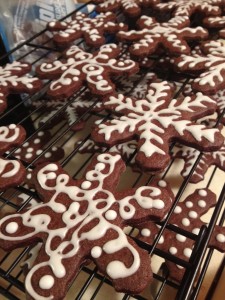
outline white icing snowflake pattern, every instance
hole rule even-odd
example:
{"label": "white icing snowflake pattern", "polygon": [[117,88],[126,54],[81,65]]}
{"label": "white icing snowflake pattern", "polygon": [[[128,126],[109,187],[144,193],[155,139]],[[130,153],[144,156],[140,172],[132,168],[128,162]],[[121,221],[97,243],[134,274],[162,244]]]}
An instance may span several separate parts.
{"label": "white icing snowflake pattern", "polygon": [[201,13],[208,16],[213,16],[218,15],[221,13],[220,6],[221,8],[224,2],[223,0],[176,0],[174,1],[169,1],[166,3],[160,3],[156,5],[156,9],[163,11],[172,11],[174,16],[190,16],[195,13]]}
{"label": "white icing snowflake pattern", "polygon": [[0,220],[0,231],[1,247],[8,249],[27,244],[42,240],[43,245],[33,266],[26,277],[25,284],[27,292],[35,299],[63,299],[72,279],[79,271],[80,266],[90,257],[94,260],[100,271],[109,277],[114,283],[116,290],[126,290],[128,285],[131,291],[139,291],[145,287],[150,279],[151,273],[148,254],[136,245],[132,239],[124,233],[122,229],[125,225],[129,225],[152,218],[161,219],[168,210],[173,199],[172,193],[167,184],[161,187],[156,180],[148,186],[144,186],[127,191],[115,192],[115,188],[121,174],[125,169],[121,156],[115,153],[103,153],[93,159],[83,179],[75,181],[58,165],[54,163],[43,165],[35,170],[37,178],[36,189],[43,202],[25,211],[7,216]]}
{"label": "white icing snowflake pattern", "polygon": [[125,30],[127,26],[122,23],[116,24],[116,16],[109,12],[105,13],[101,13],[94,18],[90,18],[88,15],[81,12],[77,12],[74,17],[72,21],[65,21],[61,22],[57,21],[53,21],[48,24],[48,29],[54,32],[53,39],[58,45],[65,47],[71,42],[83,37],[87,45],[92,46],[99,47],[105,43],[105,39],[104,34],[109,33],[115,33],[122,29]]}
{"label": "white icing snowflake pattern", "polygon": [[96,8],[96,10],[100,12],[115,11],[119,9],[123,9],[121,10],[126,14],[131,17],[136,17],[140,15],[141,13],[141,8],[144,7],[150,7],[154,5],[160,1],[158,0],[94,0],[93,3],[98,4]]}
{"label": "white icing snowflake pattern", "polygon": [[134,61],[126,59],[116,59],[120,53],[119,47],[115,44],[107,44],[100,47],[100,50],[95,52],[94,54],[86,52],[75,45],[70,47],[65,54],[66,61],[61,61],[57,60],[52,63],[44,63],[36,69],[39,76],[43,78],[51,78],[56,79],[51,84],[48,90],[47,94],[49,97],[59,99],[70,96],[81,88],[85,83],[92,93],[99,95],[106,95],[112,93],[114,90],[114,85],[110,78],[113,75],[127,75],[136,73],[138,70],[138,65]]}
{"label": "white icing snowflake pattern", "polygon": [[197,40],[205,38],[208,36],[208,31],[200,27],[192,28],[188,27],[189,25],[189,21],[188,17],[179,16],[172,19],[167,22],[162,23],[158,23],[154,18],[146,16],[142,16],[137,23],[139,30],[132,30],[125,32],[120,30],[116,37],[121,41],[133,42],[133,45],[129,49],[130,53],[137,57],[146,57],[153,53],[162,45],[169,52],[174,55],[178,55],[186,53],[190,53],[190,48],[188,45],[187,41],[193,40]]}
{"label": "white icing snowflake pattern", "polygon": [[[197,183],[203,180],[204,180],[204,176],[208,169],[211,165],[215,165],[220,169],[225,171],[225,144],[223,144],[223,145],[219,150],[208,153],[204,152],[203,153],[200,160],[189,181],[189,182],[193,183]],[[186,178],[189,174],[200,153],[198,150],[183,146],[177,146],[173,151],[173,157],[176,158],[180,158],[184,160],[184,167],[181,173],[184,178]]]}
{"label": "white icing snowflake pattern", "polygon": [[181,55],[181,57],[175,59],[174,63],[178,69],[184,72],[190,72],[200,74],[198,77],[193,80],[192,84],[192,88],[197,91],[200,91],[206,93],[214,94],[220,89],[225,89],[225,81],[224,77],[225,71],[225,46],[221,41],[217,40],[203,43],[201,48],[206,55],[202,54],[188,55]]}
{"label": "white icing snowflake pattern", "polygon": [[145,99],[133,99],[120,94],[117,96],[110,96],[106,99],[104,104],[105,108],[122,115],[120,118],[96,125],[92,132],[92,139],[98,143],[111,146],[134,138],[138,139],[138,150],[136,158],[136,162],[145,169],[153,171],[161,171],[166,167],[170,160],[169,151],[169,145],[171,141],[178,140],[185,144],[187,143],[194,147],[212,151],[219,148],[222,144],[224,139],[219,130],[215,128],[208,128],[202,124],[197,124],[193,121],[196,120],[201,116],[211,114],[216,107],[215,101],[201,93],[186,97],[182,100],[176,99],[171,100],[173,89],[168,82],[164,81],[159,83],[153,83],[149,85],[148,92]]}
{"label": "white icing snowflake pattern", "polygon": [[19,61],[15,61],[12,63],[8,64],[4,67],[0,67],[0,112],[3,112],[7,107],[7,98],[6,98],[9,93],[30,93],[38,91],[41,88],[42,84],[40,80],[38,78],[34,77],[32,78],[25,75],[31,70],[31,66],[29,64],[20,62]]}

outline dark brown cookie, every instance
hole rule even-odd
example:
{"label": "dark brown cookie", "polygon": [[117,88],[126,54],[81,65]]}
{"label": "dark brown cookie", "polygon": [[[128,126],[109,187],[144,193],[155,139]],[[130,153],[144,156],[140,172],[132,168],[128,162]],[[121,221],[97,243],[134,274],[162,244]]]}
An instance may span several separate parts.
{"label": "dark brown cookie", "polygon": [[11,124],[7,126],[0,126],[0,155],[1,155],[8,150],[12,149],[13,147],[18,146],[24,142],[26,136],[26,132],[24,128],[22,126],[13,124]]}

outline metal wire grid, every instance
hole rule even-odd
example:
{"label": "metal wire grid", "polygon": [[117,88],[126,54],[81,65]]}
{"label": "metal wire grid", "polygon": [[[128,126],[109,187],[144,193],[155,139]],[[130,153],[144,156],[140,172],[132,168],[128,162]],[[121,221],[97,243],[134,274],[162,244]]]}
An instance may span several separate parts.
{"label": "metal wire grid", "polygon": [[[225,211],[222,207],[225,199],[225,187],[219,187],[220,195],[216,206],[214,210],[208,227],[203,226],[198,236],[175,226],[169,224],[169,219],[174,209],[185,193],[189,185],[189,180],[201,158],[200,154],[187,178],[179,183],[174,203],[164,222],[159,223],[161,227],[152,245],[149,245],[140,241],[133,237],[139,246],[148,251],[151,256],[157,256],[171,261],[184,267],[186,270],[182,283],[177,283],[170,280],[168,271],[166,265],[162,263],[160,269],[154,273],[154,281],[155,291],[151,293],[152,299],[160,299],[167,288],[170,287],[175,290],[174,299],[184,300],[189,299],[193,300],[197,298],[199,292],[210,262],[214,250],[207,248],[209,240],[215,225],[219,220],[219,225],[223,225],[225,218]],[[13,251],[13,253],[8,253],[0,252],[0,294],[9,299],[15,300],[25,298],[25,292],[23,282],[23,272],[20,267],[20,265],[29,250],[29,247],[25,249]],[[61,161],[61,165],[65,168],[69,168],[77,156],[81,157],[78,152],[80,148],[90,136],[90,130],[82,133],[82,143],[74,146],[74,138],[81,133],[75,133],[71,129],[74,124],[68,126],[63,120],[53,132],[52,138],[42,153],[36,157],[32,163],[28,164],[24,162],[25,168],[33,168],[33,164],[38,158],[46,153],[52,146],[56,145],[67,149],[65,158]],[[75,279],[71,289],[76,288],[76,292],[69,299],[101,299],[101,291],[105,285],[111,288],[111,282],[99,273],[96,267],[84,266],[78,275]],[[157,248],[157,245],[165,229],[166,228],[196,241],[189,263]],[[21,211],[37,194],[23,186],[0,193],[0,217],[6,212]],[[25,46],[31,48],[20,59],[26,59],[31,54],[41,49],[44,52],[32,63],[34,66],[39,63],[52,53],[60,55],[49,39],[42,44],[35,43],[35,39],[40,37],[44,34],[46,30],[43,31],[23,43],[5,55],[0,59],[4,59],[18,50]],[[7,111],[1,115],[0,120],[1,124],[10,123],[11,116],[21,107],[25,106],[38,97],[41,99],[49,82],[46,81],[45,85],[38,95],[31,96],[27,96],[20,101]],[[38,132],[47,128],[51,121],[63,114],[67,106],[76,101],[77,99],[86,89],[82,88],[79,92],[69,98],[67,102],[44,124],[33,130],[31,134],[24,143],[28,141]],[[109,119],[110,115],[106,113],[96,113],[91,110],[99,100],[95,99],[93,104],[76,122],[76,123],[83,119],[93,124],[93,119],[100,118]],[[24,125],[27,120],[31,120],[35,124],[42,115],[42,109],[45,105],[44,104],[34,109],[30,109],[29,114],[19,120],[19,124]],[[81,163],[74,168],[76,171],[71,175],[76,178],[82,175],[83,171],[93,156],[94,154],[82,155]],[[143,184],[146,185],[151,182],[152,176],[140,173],[133,176],[133,187]],[[209,300],[223,271],[224,261],[223,261],[217,273],[214,281],[208,292],[207,299]],[[138,299],[142,300],[151,298],[141,295],[132,296],[127,294],[120,295],[112,290],[114,299]],[[161,177],[170,182],[169,174],[176,163],[173,159],[170,164]],[[218,167],[214,167],[213,172],[203,187],[210,187]],[[25,193],[27,197],[24,203],[18,203],[15,198],[21,193]],[[85,293],[93,286],[93,282],[95,282],[91,297],[85,298]],[[14,153],[19,148],[15,148],[5,157],[14,157]],[[188,80],[187,79],[175,96],[179,96]],[[80,274],[85,274],[85,279],[80,283],[79,279]],[[140,81],[147,74],[143,71],[140,75]],[[131,158],[126,162],[127,166],[135,154],[135,150]],[[129,234],[132,236],[133,230],[131,227]],[[73,15],[78,10],[74,10],[69,16]],[[85,8],[86,3],[80,8]],[[218,117],[218,123],[222,116]],[[127,90],[127,95],[131,92]],[[70,147],[66,146],[70,143]],[[135,85],[132,90],[136,88]]]}

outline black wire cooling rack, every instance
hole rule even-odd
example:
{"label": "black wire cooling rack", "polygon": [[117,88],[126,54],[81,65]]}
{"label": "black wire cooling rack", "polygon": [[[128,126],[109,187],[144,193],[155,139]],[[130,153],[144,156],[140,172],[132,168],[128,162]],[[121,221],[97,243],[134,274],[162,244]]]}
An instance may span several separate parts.
{"label": "black wire cooling rack", "polygon": [[[224,174],[215,167],[211,168],[206,178],[201,184],[201,188],[210,188],[217,193],[218,198],[217,205],[212,211],[208,227],[203,226],[198,236],[187,232],[178,227],[169,225],[168,221],[177,203],[184,199],[185,195],[194,191],[197,186],[189,183],[190,178],[201,158],[201,153],[188,176],[183,180],[179,174],[179,163],[173,159],[161,177],[170,183],[175,193],[175,202],[164,222],[160,223],[160,230],[151,246],[134,238],[138,245],[147,250],[152,257],[152,263],[156,262],[156,267],[153,267],[154,279],[152,283],[143,294],[134,296],[115,292],[109,280],[101,275],[94,265],[84,266],[75,279],[66,298],[70,300],[75,299],[107,299],[124,299],[137,299],[141,300],[148,299],[175,299],[184,300],[197,298],[208,271],[212,257],[215,251],[208,248],[209,239],[216,224],[223,225],[225,218],[225,211],[223,207],[225,197]],[[52,137],[40,155],[30,164],[24,163],[27,168],[32,168],[35,161],[53,146],[61,146],[67,155],[59,162],[74,178],[79,178],[94,154],[80,154],[79,149],[90,137],[91,126],[97,118],[111,118],[107,113],[97,113],[92,110],[98,101],[93,97],[93,103],[87,111],[79,117],[75,123],[85,119],[87,126],[80,132],[75,132],[71,130],[74,124],[68,125],[66,121],[57,121],[57,126],[51,127]],[[7,111],[0,116],[0,125],[17,122],[26,128],[28,136],[24,144],[28,141],[37,133],[48,128],[52,121],[63,115],[67,106],[77,101],[78,97],[84,92],[85,87],[69,98],[67,102],[41,126],[36,125],[46,109],[44,102],[34,109],[31,104],[38,99],[42,99],[49,81],[46,81],[43,88],[36,95],[19,98],[12,97],[12,103]],[[29,248],[12,251],[12,253],[6,253],[0,249],[0,289],[1,299],[25,299],[24,277],[21,265],[25,259]],[[23,53],[18,60],[30,61],[34,67],[47,59],[57,58],[61,55],[52,43],[52,39],[46,36],[46,30],[44,30],[22,43],[0,58],[0,65],[11,55],[15,55],[23,49]],[[185,261],[158,249],[157,245],[163,233],[166,228],[195,240],[195,246],[189,262]],[[20,211],[36,196],[34,192],[23,186],[0,193],[0,217],[10,212]],[[146,185],[151,181],[152,176],[142,173],[132,172],[128,165],[135,154],[135,151],[132,157],[127,161],[128,171],[121,180],[129,187],[133,186]],[[185,268],[185,274],[181,284],[170,280],[168,270],[163,260],[167,259]],[[211,299],[224,268],[225,261],[223,258],[213,280],[208,287],[207,300]],[[19,203],[16,197],[22,193],[26,195],[25,202]],[[5,156],[14,158],[17,147]],[[138,74],[142,80],[149,70],[145,70]],[[180,94],[188,81],[187,77],[185,82],[175,96]],[[170,74],[159,74],[167,79]],[[82,139],[81,144],[75,144],[78,139]],[[86,3],[78,9],[86,8]],[[72,16],[76,11],[62,19]],[[128,95],[131,90],[125,91]],[[132,90],[137,87],[133,85]]]}

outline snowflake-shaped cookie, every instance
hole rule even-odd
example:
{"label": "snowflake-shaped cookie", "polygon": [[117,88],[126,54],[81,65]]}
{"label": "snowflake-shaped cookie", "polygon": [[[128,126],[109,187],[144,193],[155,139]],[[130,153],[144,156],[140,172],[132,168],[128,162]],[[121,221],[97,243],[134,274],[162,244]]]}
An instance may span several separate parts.
{"label": "snowflake-shaped cookie", "polygon": [[5,159],[0,157],[0,191],[2,191],[10,187],[12,187],[16,186],[20,184],[24,181],[26,174],[26,170],[23,166],[21,162],[14,160]]}
{"label": "snowflake-shaped cookie", "polygon": [[20,125],[11,124],[7,126],[0,126],[0,156],[8,150],[10,150],[14,147],[18,146],[24,142],[26,136],[26,132],[24,128]]}
{"label": "snowflake-shaped cookie", "polygon": [[143,16],[138,20],[137,24],[140,30],[132,30],[125,32],[121,31],[117,34],[117,38],[121,41],[134,42],[132,46],[129,49],[130,53],[136,57],[145,57],[156,52],[162,45],[171,55],[178,55],[186,53],[190,53],[190,48],[186,42],[192,40],[197,40],[207,38],[208,34],[206,30],[201,27],[192,28],[188,27],[189,23],[188,17],[179,16],[172,19],[167,22],[162,23],[158,23],[153,17]]}
{"label": "snowflake-shaped cookie", "polygon": [[[51,133],[49,131],[45,130],[46,131],[39,131],[39,132],[35,134],[30,138],[14,152],[14,156],[18,159],[26,162],[30,164],[36,165],[47,161],[50,162],[58,161],[64,157],[64,152],[63,148],[58,147],[54,146],[52,147],[47,151],[43,154],[42,154],[52,137]],[[40,155],[40,156],[36,161],[35,159]]]}
{"label": "snowflake-shaped cookie", "polygon": [[[168,223],[178,227],[184,230],[195,234],[199,234],[200,228],[204,225],[209,225],[200,219],[200,218],[209,211],[210,208],[216,205],[216,195],[208,189],[199,189],[190,195],[182,202],[177,205]],[[157,247],[162,250],[168,252],[178,258],[186,261],[190,259],[195,242],[193,240],[186,237],[171,230],[165,229],[158,243]],[[160,228],[161,227],[152,222],[146,222],[138,226],[139,230],[138,238],[143,241],[150,244],[154,242],[155,237],[158,233]],[[209,247],[215,248],[221,252],[225,252],[225,227],[215,226],[214,230],[209,243]],[[172,261],[166,258],[166,265],[168,266],[170,277],[177,281],[181,281],[183,277],[185,270],[182,266],[176,264]]]}
{"label": "snowflake-shaped cookie", "polygon": [[41,241],[43,245],[31,269],[27,275],[25,282],[26,290],[32,298],[39,299],[52,298],[56,300],[64,298],[66,291],[79,270],[81,265],[91,258],[96,264],[101,272],[111,279],[117,291],[128,291],[132,293],[137,293],[144,289],[151,278],[151,272],[148,253],[136,245],[132,239],[121,230],[127,225],[132,225],[148,219],[161,219],[167,212],[173,199],[172,193],[164,181],[154,182],[150,185],[115,193],[115,187],[125,166],[119,154],[113,153],[103,153],[94,158],[82,179],[75,181],[57,164],[53,163],[40,166],[34,171],[37,177],[36,190],[44,202],[32,208],[2,218],[0,222],[0,246],[7,250]]}
{"label": "snowflake-shaped cookie", "polygon": [[158,0],[94,0],[93,3],[98,4],[96,8],[96,11],[100,12],[115,11],[122,9],[122,10],[127,16],[132,17],[136,17],[140,15],[141,13],[141,8],[144,7],[151,7],[158,3],[160,1]]}
{"label": "snowflake-shaped cookie", "polygon": [[53,38],[54,42],[58,45],[64,47],[68,46],[68,44],[78,39],[83,37],[87,45],[97,47],[101,46],[105,43],[105,39],[104,34],[109,33],[115,33],[122,29],[126,30],[127,26],[122,23],[116,24],[116,16],[110,12],[98,14],[95,18],[90,18],[88,15],[81,12],[77,12],[74,17],[72,21],[62,21],[64,22],[57,21],[53,21],[47,24],[50,31],[57,32],[59,33],[54,33]]}
{"label": "snowflake-shaped cookie", "polygon": [[[208,153],[204,152],[194,172],[189,181],[189,182],[193,183],[197,183],[204,179],[204,176],[208,169],[211,165],[215,165],[216,166],[222,170],[225,171],[225,144],[223,144],[223,145],[219,150]],[[180,158],[184,160],[184,166],[181,174],[185,179],[189,174],[200,153],[198,150],[183,146],[178,147],[178,145],[177,148],[173,150],[173,154],[174,158]]]}
{"label": "snowflake-shaped cookie", "polygon": [[156,8],[160,10],[161,11],[172,11],[174,16],[191,16],[195,13],[201,13],[206,16],[211,16],[220,15],[221,12],[220,7],[223,5],[224,1],[222,0],[176,0],[174,1],[168,1],[165,3],[160,3],[156,5]]}
{"label": "snowflake-shaped cookie", "polygon": [[223,42],[217,40],[203,43],[201,47],[202,50],[206,55],[197,54],[193,55],[181,55],[181,57],[175,59],[174,62],[175,66],[182,72],[197,73],[198,77],[193,80],[192,84],[192,88],[197,91],[200,91],[206,93],[214,94],[220,89],[224,89],[225,87],[225,47]]}
{"label": "snowflake-shaped cookie", "polygon": [[145,99],[136,99],[125,96],[121,94],[114,96],[110,96],[104,101],[105,108],[122,116],[116,119],[99,124],[95,126],[92,135],[93,140],[100,144],[111,146],[136,138],[138,141],[138,149],[136,158],[136,162],[144,169],[151,171],[162,171],[168,164],[170,160],[169,149],[169,145],[171,141],[178,141],[196,148],[200,150],[211,151],[218,149],[222,146],[224,139],[219,130],[214,128],[208,128],[202,124],[197,124],[193,121],[212,113],[216,106],[214,101],[201,93],[194,94],[183,99],[173,99],[172,96],[173,89],[168,82],[164,81],[159,83],[153,83],[149,85],[148,92]]}
{"label": "snowflake-shaped cookie", "polygon": [[100,50],[92,54],[84,51],[77,46],[72,46],[65,52],[64,56],[67,60],[63,61],[56,60],[52,63],[44,63],[37,68],[37,73],[43,78],[48,78],[55,79],[50,86],[47,93],[49,97],[59,99],[70,96],[81,88],[85,82],[92,93],[99,95],[106,95],[112,93],[114,90],[114,85],[110,78],[113,75],[127,75],[135,73],[138,71],[138,64],[131,60],[116,59],[120,53],[119,47],[115,44],[109,44],[101,46]]}
{"label": "snowflake-shaped cookie", "polygon": [[0,67],[0,112],[3,112],[7,107],[7,95],[10,93],[27,93],[32,94],[30,93],[36,92],[40,89],[42,85],[41,81],[37,78],[34,77],[32,78],[25,75],[30,72],[31,68],[31,65],[17,61],[13,61],[15,62],[8,64],[4,67]]}

